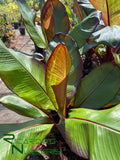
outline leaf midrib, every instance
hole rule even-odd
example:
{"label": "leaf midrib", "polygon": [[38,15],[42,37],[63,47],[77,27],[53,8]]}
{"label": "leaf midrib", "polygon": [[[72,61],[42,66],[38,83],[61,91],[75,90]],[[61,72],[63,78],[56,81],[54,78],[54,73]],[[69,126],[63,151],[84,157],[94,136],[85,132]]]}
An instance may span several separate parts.
{"label": "leaf midrib", "polygon": [[69,118],[72,119],[83,121],[97,125],[103,127],[107,129],[115,132],[120,134],[120,131],[116,130],[118,129],[113,129],[113,128],[106,126],[108,125],[101,124],[97,122],[92,121],[87,119],[77,118]]}
{"label": "leaf midrib", "polygon": [[97,89],[106,79],[109,74],[111,74],[111,72],[115,69],[112,69],[105,77],[95,88],[95,89],[93,89],[93,91],[89,93],[89,95],[80,103],[80,107],[92,94],[96,91],[94,90],[97,90]]}
{"label": "leaf midrib", "polygon": [[[18,64],[22,66],[25,71],[26,71],[36,84],[39,88],[40,87],[49,99],[52,104],[53,104],[51,100],[47,93],[46,92],[40,85],[37,81],[27,69],[22,65],[20,61],[18,61],[18,59],[12,55],[10,51],[8,50],[10,49],[5,48],[7,47],[2,46],[12,57],[13,59],[17,61]],[[34,106],[38,109],[42,111],[46,114],[43,110],[44,109],[42,109],[37,106],[32,104]],[[15,94],[17,95],[16,92]],[[30,101],[29,103],[31,104]],[[15,51],[14,50],[14,52],[15,52]],[[19,96],[19,95],[18,94],[18,96]],[[53,105],[53,106],[54,106],[55,105]]]}
{"label": "leaf midrib", "polygon": [[109,27],[110,25],[110,16],[109,9],[108,0],[106,0],[107,13],[108,25]]}

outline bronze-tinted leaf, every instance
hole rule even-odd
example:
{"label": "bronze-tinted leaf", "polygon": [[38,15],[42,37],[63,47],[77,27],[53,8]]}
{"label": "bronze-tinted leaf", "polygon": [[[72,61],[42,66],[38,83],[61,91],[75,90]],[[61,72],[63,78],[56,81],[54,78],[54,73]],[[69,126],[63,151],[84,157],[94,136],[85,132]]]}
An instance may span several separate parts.
{"label": "bronze-tinted leaf", "polygon": [[64,34],[68,33],[70,26],[70,24],[68,16],[64,5],[58,0],[48,0],[45,4],[42,10],[41,15],[41,22],[43,31],[46,38],[49,43],[50,41],[55,34],[59,32],[66,33]]}
{"label": "bronze-tinted leaf", "polygon": [[111,25],[120,25],[120,1],[118,0],[100,0],[102,1],[98,0],[89,0],[95,8],[96,9],[102,11],[102,17],[104,21],[105,24],[110,26]]}

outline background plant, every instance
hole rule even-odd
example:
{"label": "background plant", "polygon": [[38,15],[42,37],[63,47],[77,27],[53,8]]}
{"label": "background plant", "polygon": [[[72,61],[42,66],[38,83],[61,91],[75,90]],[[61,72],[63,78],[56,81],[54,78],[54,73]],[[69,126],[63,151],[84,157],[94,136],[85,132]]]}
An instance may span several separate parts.
{"label": "background plant", "polygon": [[5,15],[1,15],[0,18],[0,32],[1,30],[0,34],[0,38],[5,42],[7,41],[10,42],[10,41],[15,39],[15,31],[12,29],[14,28],[12,24],[10,23],[8,24],[6,19],[6,15],[4,14]]}
{"label": "background plant", "polygon": [[20,13],[18,7],[15,2],[9,1],[9,2],[1,4],[0,7],[0,14],[6,14],[6,18],[8,23],[17,22],[19,21],[20,17]]}

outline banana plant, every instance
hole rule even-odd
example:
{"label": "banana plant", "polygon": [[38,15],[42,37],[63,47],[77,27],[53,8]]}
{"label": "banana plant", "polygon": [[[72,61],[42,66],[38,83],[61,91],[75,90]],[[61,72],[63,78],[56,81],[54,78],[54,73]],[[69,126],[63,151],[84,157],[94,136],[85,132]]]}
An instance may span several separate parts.
{"label": "banana plant", "polygon": [[[68,15],[64,6],[59,0],[50,0],[46,1],[42,9],[40,21],[41,25],[36,25],[35,20],[36,15],[29,8],[25,0],[16,0],[16,1],[21,12],[28,32],[36,45],[45,50],[45,54],[44,61],[39,59],[38,55],[34,54],[32,55],[7,48],[0,39],[0,77],[6,85],[14,94],[6,96],[0,98],[0,103],[6,107],[22,115],[34,118],[34,120],[28,122],[16,124],[0,124],[0,156],[1,160],[19,159],[24,160],[27,155],[33,152],[37,152],[40,144],[52,130],[54,127],[58,133],[59,132],[72,151],[81,157],[92,160],[96,159],[100,160],[107,159],[111,160],[115,159],[119,159],[120,155],[119,150],[120,142],[119,137],[120,139],[120,101],[119,97],[120,93],[120,69],[119,65],[111,63],[105,63],[96,68],[83,78],[82,77],[83,68],[82,64],[82,60],[78,49],[85,45],[85,44],[92,33],[100,23],[102,16],[100,11],[95,11],[91,13],[85,18],[72,30],[70,30],[70,24]],[[109,110],[105,107],[109,105]],[[25,143],[27,139],[30,143]],[[59,117],[57,120],[55,115]]]}
{"label": "banana plant", "polygon": [[[65,44],[61,43],[56,46],[52,52],[46,64],[44,64],[31,56],[9,49],[0,41],[0,76],[7,86],[7,87],[13,91],[13,95],[6,96],[1,98],[0,101],[6,107],[24,116],[35,118],[36,119],[29,122],[17,124],[0,124],[0,137],[1,154],[0,156],[2,160],[7,159],[23,159],[30,153],[37,148],[38,144],[24,144],[22,153],[15,149],[13,155],[13,146],[17,145],[17,148],[21,149],[22,143],[27,139],[38,139],[43,140],[50,132],[52,128],[56,126],[70,148],[74,152],[81,157],[89,159],[105,159],[106,155],[111,160],[116,159],[120,156],[119,153],[120,123],[119,112],[120,106],[117,102],[114,108],[103,110],[95,110],[102,108],[114,98],[118,92],[120,87],[120,68],[112,63],[104,64],[94,70],[80,82],[81,77],[79,80],[80,83],[75,95],[73,90],[73,98],[71,95],[71,100],[67,98],[67,86],[72,66],[72,59],[68,50]],[[55,111],[58,115],[60,120],[56,123],[56,118],[52,115],[52,111]],[[6,138],[5,134],[9,134],[15,136],[15,139],[11,138]],[[70,103],[74,99],[74,104],[71,111],[69,108]],[[20,144],[16,144],[16,141],[19,141],[22,140]]]}

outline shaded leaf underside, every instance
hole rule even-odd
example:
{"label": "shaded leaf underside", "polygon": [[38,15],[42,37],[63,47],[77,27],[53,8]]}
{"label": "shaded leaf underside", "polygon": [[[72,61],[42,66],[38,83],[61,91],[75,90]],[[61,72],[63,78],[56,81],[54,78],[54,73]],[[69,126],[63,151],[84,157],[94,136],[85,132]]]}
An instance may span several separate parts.
{"label": "shaded leaf underside", "polygon": [[88,16],[79,24],[69,33],[69,37],[70,35],[76,42],[79,48],[81,48],[86,42],[89,37],[95,29],[96,27],[99,23],[101,19],[101,15],[102,15],[100,11],[95,11],[93,12]]}
{"label": "shaded leaf underside", "polygon": [[113,99],[119,90],[120,86],[120,69],[118,66],[111,64],[113,63],[107,63],[109,64],[104,64],[99,67],[95,69],[84,78],[80,84],[77,91],[75,102],[75,107],[89,108],[94,109],[98,109],[103,107]]}

